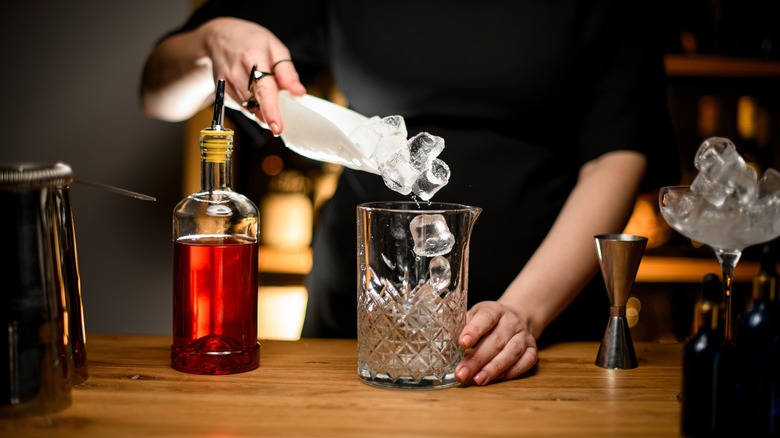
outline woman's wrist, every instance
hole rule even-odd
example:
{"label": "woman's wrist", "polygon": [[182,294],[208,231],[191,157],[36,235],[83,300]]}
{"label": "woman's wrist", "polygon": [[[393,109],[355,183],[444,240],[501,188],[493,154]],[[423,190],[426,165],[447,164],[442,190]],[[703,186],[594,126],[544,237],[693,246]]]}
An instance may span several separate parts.
{"label": "woman's wrist", "polygon": [[510,311],[519,319],[521,323],[532,336],[537,340],[541,332],[538,322],[534,320],[532,313],[528,312],[528,306],[522,306],[505,297],[502,297],[496,301],[506,309]]}

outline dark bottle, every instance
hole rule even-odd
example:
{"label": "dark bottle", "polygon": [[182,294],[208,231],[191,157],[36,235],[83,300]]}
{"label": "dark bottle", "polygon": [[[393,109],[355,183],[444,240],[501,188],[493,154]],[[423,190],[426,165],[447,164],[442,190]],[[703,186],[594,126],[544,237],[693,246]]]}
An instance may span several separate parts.
{"label": "dark bottle", "polygon": [[733,349],[731,344],[725,337],[725,310],[723,304],[723,290],[718,275],[708,273],[704,278],[702,294],[695,307],[694,322],[694,334],[684,345],[683,362],[681,432],[684,436],[712,436],[728,432],[731,428],[733,397]]}
{"label": "dark bottle", "polygon": [[224,80],[219,80],[212,127],[200,131],[201,161],[201,191],[188,196],[176,206],[173,217],[174,273],[172,367],[180,371],[198,374],[227,374],[249,371],[259,366],[260,347],[257,341],[257,314],[258,210],[254,203],[231,188],[231,158],[233,142],[233,131],[222,127],[224,90]]}
{"label": "dark bottle", "polygon": [[778,336],[780,324],[778,312],[778,291],[776,265],[776,259],[769,244],[762,248],[760,272],[753,279],[752,301],[739,320],[735,337],[736,365],[737,413],[741,419],[741,429],[751,436],[780,436],[780,404],[778,404],[778,379],[780,375],[780,362],[778,358]]}

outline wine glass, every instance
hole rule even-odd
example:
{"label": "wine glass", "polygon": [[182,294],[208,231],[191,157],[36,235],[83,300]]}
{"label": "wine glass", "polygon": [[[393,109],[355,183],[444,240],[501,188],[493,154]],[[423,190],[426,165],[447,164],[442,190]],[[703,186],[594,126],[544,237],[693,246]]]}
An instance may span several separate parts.
{"label": "wine glass", "polygon": [[769,241],[780,236],[780,216],[777,205],[758,202],[747,206],[726,202],[719,206],[715,206],[687,186],[668,186],[661,189],[659,193],[659,204],[661,214],[671,227],[686,237],[710,246],[714,251],[722,271],[726,314],[726,338],[733,340],[733,326],[732,291],[733,273],[744,249],[749,246]]}

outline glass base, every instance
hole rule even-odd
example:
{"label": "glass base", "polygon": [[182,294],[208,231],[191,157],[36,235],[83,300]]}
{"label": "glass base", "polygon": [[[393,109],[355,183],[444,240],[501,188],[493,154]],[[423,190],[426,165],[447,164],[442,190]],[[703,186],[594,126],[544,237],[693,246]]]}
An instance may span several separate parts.
{"label": "glass base", "polygon": [[201,339],[184,348],[174,345],[171,349],[171,367],[179,371],[194,374],[219,375],[239,373],[250,371],[259,367],[260,359],[260,346],[258,342],[249,348],[246,348],[236,341],[229,338],[212,335]]}
{"label": "glass base", "polygon": [[373,386],[388,389],[411,390],[430,390],[443,389],[455,386],[459,384],[455,377],[454,373],[446,374],[443,379],[433,376],[426,376],[419,380],[409,377],[401,377],[393,379],[385,374],[378,374],[374,377],[359,374],[358,376],[363,383]]}
{"label": "glass base", "polygon": [[18,418],[37,415],[48,415],[56,413],[65,409],[71,406],[72,402],[70,393],[60,394],[51,397],[42,396],[33,400],[18,404],[4,405],[0,405],[0,418]]}

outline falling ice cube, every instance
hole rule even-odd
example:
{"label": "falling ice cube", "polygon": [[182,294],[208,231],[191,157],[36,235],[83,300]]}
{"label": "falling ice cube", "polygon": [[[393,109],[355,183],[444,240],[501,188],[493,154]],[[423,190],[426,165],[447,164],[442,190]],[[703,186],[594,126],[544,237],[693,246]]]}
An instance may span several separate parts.
{"label": "falling ice cube", "polygon": [[400,116],[389,116],[381,118],[374,115],[348,133],[350,139],[364,155],[367,162],[377,167],[387,187],[404,195],[413,193],[426,202],[449,181],[450,169],[445,163],[437,158],[444,148],[444,140],[440,137],[423,132],[407,140],[407,130],[404,118]]}
{"label": "falling ice cube", "polygon": [[445,146],[443,138],[425,132],[421,132],[408,140],[408,145],[410,153],[410,161],[418,170],[423,171],[429,169],[433,160],[442,152]]}
{"label": "falling ice cube", "polygon": [[414,242],[414,251],[418,256],[432,257],[449,253],[453,247],[455,239],[452,233],[451,233],[443,216],[439,214],[433,214],[431,215],[419,215],[412,219],[409,226]]}
{"label": "falling ice cube", "polygon": [[450,177],[450,170],[448,165],[436,157],[431,164],[430,168],[420,174],[418,179],[414,183],[412,187],[412,192],[423,200],[427,201],[431,199],[435,193],[445,186],[448,182]]}
{"label": "falling ice cube", "polygon": [[413,185],[420,177],[420,172],[413,166],[400,154],[396,154],[386,162],[379,165],[379,169],[386,186],[395,191],[404,195],[411,193]]}
{"label": "falling ice cube", "polygon": [[438,293],[449,286],[451,279],[451,269],[450,264],[446,258],[441,256],[436,256],[429,262],[429,277],[428,282]]}

